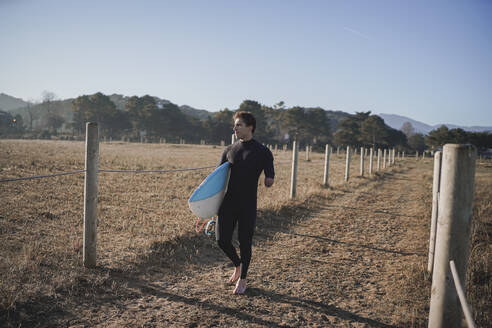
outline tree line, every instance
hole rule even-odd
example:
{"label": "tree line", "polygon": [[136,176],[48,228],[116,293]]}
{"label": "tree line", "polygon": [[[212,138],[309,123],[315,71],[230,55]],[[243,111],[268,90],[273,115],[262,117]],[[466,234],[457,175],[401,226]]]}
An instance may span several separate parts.
{"label": "tree line", "polygon": [[198,143],[202,140],[215,145],[222,141],[229,142],[232,134],[232,117],[236,111],[248,111],[253,113],[257,119],[255,138],[264,143],[282,145],[297,140],[301,146],[308,144],[321,150],[328,143],[336,147],[365,147],[384,148],[393,147],[400,151],[435,149],[446,143],[472,143],[480,149],[492,148],[492,132],[468,132],[461,129],[449,129],[444,125],[426,135],[415,133],[410,123],[405,123],[399,130],[388,127],[382,118],[368,111],[351,114],[340,112],[326,111],[322,108],[286,107],[284,101],[271,106],[265,106],[254,100],[244,100],[236,110],[223,109],[212,114],[203,120],[183,113],[177,105],[148,95],[141,97],[135,96],[128,98],[123,107],[118,108],[109,96],[100,93],[79,96],[71,101],[69,115],[64,115],[60,102],[54,101],[54,94],[48,92],[43,95],[43,101],[37,111],[29,107],[24,110],[24,115],[13,115],[7,112],[0,111],[0,136],[25,136],[34,131],[33,121],[42,122],[36,128],[42,132],[36,137],[64,136],[69,139],[84,136],[86,122],[97,122],[100,127],[100,133],[102,137],[117,139],[122,138],[138,141],[143,137],[150,141],[159,141],[162,137],[174,143],[183,138],[190,143]]}

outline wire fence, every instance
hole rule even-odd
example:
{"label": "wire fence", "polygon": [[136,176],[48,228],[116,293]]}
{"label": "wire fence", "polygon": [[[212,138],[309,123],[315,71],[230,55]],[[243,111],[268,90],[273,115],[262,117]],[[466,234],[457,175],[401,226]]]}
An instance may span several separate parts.
{"label": "wire fence", "polygon": [[[213,168],[217,166],[203,166],[205,167],[189,168],[178,169],[158,170],[126,170],[104,169],[98,170],[99,173],[167,173],[187,171],[200,170],[204,169]],[[43,175],[26,177],[12,178],[4,179],[0,179],[0,183],[5,182],[9,182],[26,180],[30,180],[46,178],[84,173],[87,171],[85,170],[76,170],[78,171],[65,172],[47,175]]]}
{"label": "wire fence", "polygon": [[[205,166],[193,168],[169,169],[163,170],[134,170],[112,169],[101,169],[97,171],[100,173],[133,173],[137,174],[148,173],[170,173],[179,172],[200,170],[204,169],[208,169],[218,167],[215,165],[211,165],[209,166]],[[0,183],[9,182],[31,180],[47,178],[85,173],[87,170],[75,170],[77,171],[64,172],[46,175],[41,175],[25,177],[8,178],[4,179],[0,179]],[[276,163],[278,165],[291,164],[290,160]]]}
{"label": "wire fence", "polygon": [[78,174],[86,172],[86,170],[76,170],[78,171],[65,172],[47,175],[42,175],[26,177],[10,178],[4,179],[0,179],[0,183],[7,182],[19,181],[26,180],[30,180],[46,178],[61,176],[71,175]]}

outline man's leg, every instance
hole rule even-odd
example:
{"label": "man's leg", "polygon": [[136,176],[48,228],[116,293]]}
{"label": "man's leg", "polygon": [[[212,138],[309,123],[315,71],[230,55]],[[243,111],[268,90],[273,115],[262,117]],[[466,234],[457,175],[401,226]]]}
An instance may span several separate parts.
{"label": "man's leg", "polygon": [[233,293],[241,294],[245,292],[246,286],[246,279],[249,266],[252,254],[252,240],[255,228],[256,218],[256,209],[253,211],[249,211],[241,215],[239,219],[238,233],[238,237],[240,245],[241,262],[240,269],[240,278]]}
{"label": "man's leg", "polygon": [[241,262],[238,256],[235,248],[232,244],[232,237],[236,221],[233,216],[231,211],[226,211],[228,210],[222,207],[217,218],[216,231],[216,240],[219,246],[234,264],[235,270],[231,276],[229,282],[234,283],[239,279],[240,271],[240,266]]}

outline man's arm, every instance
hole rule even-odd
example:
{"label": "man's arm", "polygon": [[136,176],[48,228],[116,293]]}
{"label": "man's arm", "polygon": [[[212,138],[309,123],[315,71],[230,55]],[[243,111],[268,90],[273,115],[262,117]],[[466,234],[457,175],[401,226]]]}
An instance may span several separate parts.
{"label": "man's arm", "polygon": [[270,187],[273,185],[274,181],[275,174],[273,162],[273,155],[269,149],[267,149],[266,156],[266,161],[264,169],[265,176],[265,180],[264,183],[266,187]]}
{"label": "man's arm", "polygon": [[229,148],[228,146],[224,151],[222,155],[221,159],[217,166],[217,167],[223,164],[227,161],[227,155]]}

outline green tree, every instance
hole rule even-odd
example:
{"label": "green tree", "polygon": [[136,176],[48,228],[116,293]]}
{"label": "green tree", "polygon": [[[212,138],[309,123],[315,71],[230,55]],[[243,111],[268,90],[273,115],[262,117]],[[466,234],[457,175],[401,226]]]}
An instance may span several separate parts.
{"label": "green tree", "polygon": [[473,132],[469,133],[468,138],[469,142],[474,145],[480,150],[484,150],[492,148],[492,133],[490,132]]}
{"label": "green tree", "polygon": [[292,139],[295,139],[302,142],[306,140],[307,129],[307,123],[305,119],[304,108],[296,106],[285,110],[282,117],[283,126],[287,129],[288,133]]}
{"label": "green tree", "polygon": [[337,126],[337,130],[334,135],[334,142],[337,146],[341,146],[345,145],[350,146],[355,146],[359,145],[361,141],[360,130],[362,122],[363,122],[370,117],[370,111],[367,112],[358,112],[357,111],[355,115],[351,115],[342,120]]}
{"label": "green tree", "polygon": [[323,109],[319,108],[313,108],[304,111],[305,115],[306,125],[307,130],[306,137],[314,143],[320,142],[323,145],[331,141],[330,124],[329,120],[326,115],[326,113]]}
{"label": "green tree", "polygon": [[409,122],[405,122],[400,129],[407,137],[409,137],[415,133],[415,131],[411,123]]}
{"label": "green tree", "polygon": [[371,146],[375,148],[382,146],[386,144],[386,140],[389,134],[387,127],[384,122],[382,118],[376,115],[371,115],[361,122],[360,129],[360,135],[359,140],[362,145]]}
{"label": "green tree", "polygon": [[41,111],[41,117],[42,125],[47,128],[50,134],[55,134],[57,130],[61,127],[65,120],[63,116],[63,110],[60,103],[56,101],[56,96],[53,92],[47,91],[43,91],[42,96],[42,101],[40,105]]}
{"label": "green tree", "polygon": [[204,123],[204,128],[209,140],[215,143],[218,143],[223,140],[223,141],[228,142],[233,134],[233,118],[234,112],[226,108],[224,110],[217,112],[211,117],[207,118],[207,119]]}
{"label": "green tree", "polygon": [[407,142],[407,138],[405,134],[401,131],[390,127],[387,127],[387,131],[386,144],[391,147],[395,147],[398,149],[404,149],[408,146]]}
{"label": "green tree", "polygon": [[416,133],[408,137],[408,145],[412,150],[421,152],[424,151],[426,147],[425,143],[425,139],[422,133]]}
{"label": "green tree", "polygon": [[260,103],[256,101],[252,100],[244,100],[240,105],[238,111],[244,111],[251,112],[255,116],[256,120],[256,128],[254,133],[255,139],[263,141],[267,141],[271,135],[267,128],[267,124],[265,112]]}
{"label": "green tree", "polygon": [[19,136],[24,130],[22,116],[18,114],[14,117],[11,113],[1,110],[0,111],[0,136]]}
{"label": "green tree", "polygon": [[172,103],[168,103],[163,105],[159,105],[154,117],[155,121],[153,127],[153,131],[157,132],[161,136],[165,136],[169,138],[176,138],[188,136],[192,135],[190,130],[191,126],[191,121],[187,119],[186,115],[182,113],[178,106]]}
{"label": "green tree", "polygon": [[271,139],[270,141],[274,143],[283,143],[285,134],[287,131],[282,124],[282,117],[286,109],[284,101],[280,101],[271,107],[267,106],[262,106],[262,108],[265,113],[266,120],[268,133]]}
{"label": "green tree", "polygon": [[433,148],[441,147],[447,142],[451,139],[451,135],[447,126],[443,125],[440,126],[440,127],[434,130],[430,131],[428,135],[425,139],[425,143],[429,146]]}
{"label": "green tree", "polygon": [[113,136],[115,132],[119,132],[118,129],[125,126],[125,115],[121,115],[114,104],[109,97],[99,92],[90,96],[86,95],[80,96],[72,101],[71,107],[73,114],[73,126],[77,131],[82,132],[84,131],[86,122],[95,122],[99,124],[102,135]]}
{"label": "green tree", "polygon": [[157,112],[158,110],[156,100],[152,96],[146,95],[142,97],[133,96],[129,98],[127,102],[125,107],[131,121],[135,135],[139,135],[141,130],[151,135],[153,131],[158,123],[154,121],[157,115],[158,116]]}
{"label": "green tree", "polygon": [[336,146],[354,146],[358,145],[359,141],[360,131],[360,122],[352,115],[343,120],[338,124],[337,131],[334,133],[333,140]]}

